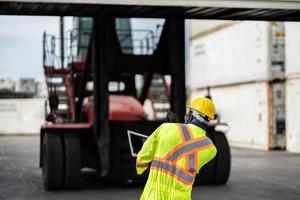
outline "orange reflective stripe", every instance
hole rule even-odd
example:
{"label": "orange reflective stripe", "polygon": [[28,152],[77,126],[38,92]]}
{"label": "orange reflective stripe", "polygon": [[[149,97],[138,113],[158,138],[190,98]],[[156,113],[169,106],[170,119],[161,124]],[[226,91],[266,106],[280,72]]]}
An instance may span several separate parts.
{"label": "orange reflective stripe", "polygon": [[154,157],[153,160],[161,161],[169,164],[176,167],[177,168],[192,176],[196,175],[196,173],[194,172],[190,172],[180,166],[179,167],[176,163],[168,161],[168,160],[163,159],[156,157]]}
{"label": "orange reflective stripe", "polygon": [[183,145],[179,148],[172,152],[172,154],[169,154],[169,155],[166,159],[170,161],[178,160],[177,159],[178,157],[182,157],[182,155],[190,154],[191,153],[195,152],[195,150],[201,148],[205,148],[211,145],[212,145],[212,141],[208,138],[207,138],[200,140],[196,140],[188,144],[185,144]]}
{"label": "orange reflective stripe", "polygon": [[185,137],[183,131],[180,126],[180,124],[176,124],[179,130],[182,141],[185,141]]}
{"label": "orange reflective stripe", "polygon": [[[188,159],[186,167],[190,172],[195,172],[197,167],[197,162],[195,162],[196,154],[194,153],[189,155],[188,154]],[[185,125],[183,126],[181,126],[184,131],[188,132],[188,135],[189,133],[191,140],[193,137],[193,135],[191,131],[189,126]]]}
{"label": "orange reflective stripe", "polygon": [[[186,125],[182,124],[177,124],[181,137],[183,143],[184,142],[191,140],[193,138],[191,133],[187,127]],[[191,162],[194,163],[194,161],[192,157],[190,157],[185,159],[185,167],[189,169],[191,169],[190,172],[191,170],[192,172],[192,168],[195,168],[191,166],[190,165]]]}
{"label": "orange reflective stripe", "polygon": [[[208,137],[204,136],[197,138],[193,139],[191,130],[188,126],[181,124],[177,124],[180,134],[182,141],[182,143],[176,146],[161,159],[156,157],[152,160],[151,169],[159,170],[163,172],[168,174],[178,180],[184,183],[189,185],[193,184],[196,173],[197,166],[198,162],[198,157],[197,152],[210,147],[214,145]],[[186,159],[185,165],[185,169],[177,165],[177,161],[182,158]]]}
{"label": "orange reflective stripe", "polygon": [[195,154],[193,153],[191,154],[189,154],[188,157],[188,166],[187,167],[188,171],[193,172],[194,172],[196,168],[195,163]]}
{"label": "orange reflective stripe", "polygon": [[[181,129],[181,124],[176,124],[179,130],[180,135],[181,139],[181,141],[183,141],[184,142],[186,137],[183,132],[182,127]],[[185,163],[185,167],[188,167],[188,161],[186,158]]]}
{"label": "orange reflective stripe", "polygon": [[185,180],[180,178],[181,177],[178,177],[167,170],[152,166],[151,165],[151,169],[158,170],[170,175],[171,176],[179,181],[184,183],[188,185],[192,185],[194,183],[191,183]]}
{"label": "orange reflective stripe", "polygon": [[211,144],[201,147],[199,147],[194,149],[189,152],[186,152],[177,157],[174,161],[171,162],[177,162],[179,159],[188,155],[191,153],[195,153],[201,150],[203,150],[209,148],[213,146],[213,144]]}
{"label": "orange reflective stripe", "polygon": [[191,136],[193,139],[192,132],[189,126],[185,125],[185,126],[190,134],[191,134]]}
{"label": "orange reflective stripe", "polygon": [[183,124],[179,124],[179,127],[183,133],[184,138],[183,142],[187,141],[192,139],[192,135],[187,128],[187,126]]}
{"label": "orange reflective stripe", "polygon": [[[193,153],[194,157],[194,163],[195,161],[194,166],[194,168],[190,170],[193,170],[195,173],[197,168],[198,162],[198,157],[197,152],[195,152]],[[192,133],[192,132],[189,126],[186,126],[186,127],[188,130],[191,135]]]}
{"label": "orange reflective stripe", "polygon": [[184,169],[178,167],[169,162],[164,161],[160,160],[153,160],[152,164],[151,165],[151,169],[154,169],[162,171],[170,175],[180,181],[186,184],[191,185],[193,184],[195,178],[195,174],[186,173]]}
{"label": "orange reflective stripe", "polygon": [[195,157],[195,172],[196,174],[196,170],[198,169],[198,152],[196,152],[194,153]]}
{"label": "orange reflective stripe", "polygon": [[185,158],[185,167],[187,170],[189,166],[189,162],[188,158]]}
{"label": "orange reflective stripe", "polygon": [[174,152],[183,146],[187,145],[196,141],[200,141],[206,139],[206,136],[202,136],[202,137],[190,140],[184,143],[179,144],[172,149],[165,157],[166,158],[168,157]]}

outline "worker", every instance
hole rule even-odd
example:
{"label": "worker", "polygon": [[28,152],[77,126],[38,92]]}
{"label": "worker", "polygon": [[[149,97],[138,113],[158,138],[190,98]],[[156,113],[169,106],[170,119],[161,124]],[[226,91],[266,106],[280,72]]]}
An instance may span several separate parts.
{"label": "worker", "polygon": [[145,142],[137,156],[136,165],[137,173],[142,174],[150,166],[150,171],[149,176],[140,200],[190,200],[191,196],[192,188],[194,181],[196,175],[203,166],[216,156],[217,150],[211,140],[206,136],[206,132],[209,121],[214,119],[215,107],[212,101],[208,98],[202,97],[203,98],[198,98],[189,105],[184,124],[174,123],[164,123],[157,128]]}

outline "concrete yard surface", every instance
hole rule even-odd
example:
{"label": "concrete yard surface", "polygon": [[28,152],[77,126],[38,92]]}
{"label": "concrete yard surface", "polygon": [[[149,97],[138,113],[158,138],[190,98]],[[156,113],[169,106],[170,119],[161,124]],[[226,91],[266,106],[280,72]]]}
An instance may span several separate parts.
{"label": "concrete yard surface", "polygon": [[[0,200],[20,200],[24,199],[29,200],[69,200],[78,200],[82,199],[87,200],[131,200],[138,199],[144,187],[140,186],[118,183],[109,183],[99,180],[98,176],[92,173],[85,173],[83,176],[83,189],[76,191],[68,191],[48,192],[43,190],[41,171],[38,166],[39,158],[39,137],[35,136],[20,137],[4,136],[0,138]],[[232,149],[232,169],[230,178],[226,186],[195,186],[193,190],[192,196],[194,200],[243,200],[247,199],[256,200],[268,199],[273,200],[300,200],[300,155],[288,153],[283,151],[270,151],[272,152],[238,149]]]}

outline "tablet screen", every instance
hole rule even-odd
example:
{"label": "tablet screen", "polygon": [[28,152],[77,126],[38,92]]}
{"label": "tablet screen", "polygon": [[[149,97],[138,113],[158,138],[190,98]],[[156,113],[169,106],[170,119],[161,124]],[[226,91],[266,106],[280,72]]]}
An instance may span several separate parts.
{"label": "tablet screen", "polygon": [[130,149],[132,157],[136,157],[138,153],[142,147],[142,146],[145,141],[149,136],[139,133],[129,130],[127,130],[128,137]]}

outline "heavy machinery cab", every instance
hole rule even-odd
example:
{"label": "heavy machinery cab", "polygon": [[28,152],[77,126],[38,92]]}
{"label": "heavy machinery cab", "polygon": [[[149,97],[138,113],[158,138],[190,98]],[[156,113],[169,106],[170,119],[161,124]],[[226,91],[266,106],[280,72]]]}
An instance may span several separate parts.
{"label": "heavy machinery cab", "polygon": [[[137,110],[138,119],[143,120],[151,119],[155,120],[164,118],[165,113],[170,107],[170,87],[166,80],[164,74],[155,69],[155,65],[146,69],[137,65],[140,64],[132,59],[137,55],[140,57],[149,57],[154,54],[160,36],[155,35],[153,30],[132,30],[130,26],[130,19],[116,19],[115,24],[116,35],[112,39],[113,43],[109,46],[113,46],[116,57],[124,57],[125,62],[130,58],[133,62],[133,66],[129,66],[125,63],[117,62],[107,69],[107,86],[109,98],[109,119],[115,121],[128,121],[131,117],[117,117],[119,111],[124,116],[134,115]],[[61,39],[51,35],[44,34],[44,68],[49,98],[49,105],[48,114],[63,118],[62,123],[85,123],[87,119],[91,120],[93,103],[93,70],[91,66],[91,47],[90,43],[92,30],[92,18],[74,18],[75,26],[73,30],[68,31],[69,37],[65,38],[63,43],[67,45],[64,50],[58,48]],[[149,99],[152,116],[147,118],[146,113],[141,108],[145,101]],[[138,34],[138,39],[132,37],[133,34]],[[121,105],[125,106],[125,109],[119,109]],[[63,51],[65,55],[57,55]],[[163,25],[158,24],[157,30]],[[158,100],[158,106],[158,110],[155,104]]]}

